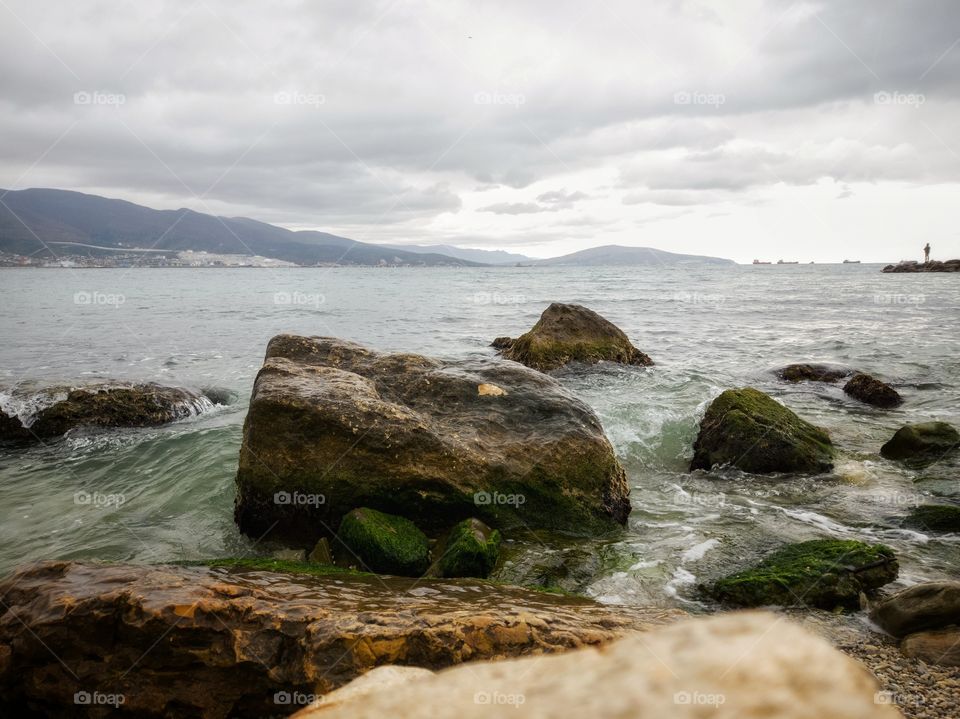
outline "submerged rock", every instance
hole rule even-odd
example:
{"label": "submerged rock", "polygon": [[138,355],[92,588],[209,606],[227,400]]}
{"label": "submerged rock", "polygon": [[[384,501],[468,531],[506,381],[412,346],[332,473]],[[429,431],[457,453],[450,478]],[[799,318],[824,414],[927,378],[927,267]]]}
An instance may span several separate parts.
{"label": "submerged rock", "polygon": [[717,465],[728,465],[749,473],[816,473],[828,471],[832,468],[833,448],[829,435],[823,430],[803,420],[790,410],[759,390],[748,387],[723,392],[709,406],[702,421],[694,446],[694,455],[690,468],[708,470]]}
{"label": "submerged rock", "polygon": [[781,719],[895,719],[902,716],[895,706],[877,702],[878,682],[865,667],[793,622],[767,612],[745,612],[685,621],[638,636],[624,638],[599,650],[589,648],[559,656],[525,658],[508,662],[481,662],[413,679],[403,684],[385,683],[381,691],[358,691],[355,699],[347,697],[330,706],[322,702],[295,715],[298,719],[432,719],[439,716],[472,719],[498,717],[551,719],[575,716],[598,718],[744,719],[766,717]]}
{"label": "submerged rock", "polygon": [[960,506],[945,504],[920,505],[912,510],[904,521],[905,526],[933,532],[940,532],[947,533],[960,532]]}
{"label": "submerged rock", "polygon": [[631,365],[649,366],[654,364],[651,358],[633,346],[626,335],[616,326],[595,312],[581,305],[553,303],[543,313],[532,329],[515,340],[501,337],[494,341],[494,346],[502,347],[502,356],[544,372],[559,368],[571,362],[590,364],[607,361]]}
{"label": "submerged rock", "polygon": [[498,557],[501,538],[499,532],[492,529],[476,518],[470,518],[456,525],[451,531],[438,563],[438,574],[444,577],[487,577],[496,565]]}
{"label": "submerged rock", "polygon": [[900,406],[904,401],[896,390],[888,384],[866,374],[858,373],[847,382],[843,389],[845,393],[867,404],[883,408],[892,408]]}
{"label": "submerged rock", "polygon": [[352,553],[361,564],[362,569],[379,573],[403,576],[422,576],[429,566],[429,543],[427,537],[410,520],[367,508],[358,508],[345,515],[340,523],[338,538]]}
{"label": "submerged rock", "polygon": [[[609,642],[627,633],[683,616],[675,610],[605,607],[589,600],[550,595],[473,580],[404,579],[351,573],[309,564],[297,565],[257,560],[223,568],[51,562],[25,567],[0,582],[0,703],[9,715],[74,715],[77,691],[123,694],[125,700],[112,715],[147,716],[261,717],[289,714],[303,701],[290,698],[328,693],[379,665],[396,664],[438,669],[467,661],[549,653]],[[285,568],[289,571],[256,568],[260,565]]]}
{"label": "submerged rock", "polygon": [[738,606],[753,607],[775,605],[786,606],[802,604],[829,610],[839,607],[851,609],[859,606],[860,592],[868,593],[896,579],[898,572],[898,563],[892,550],[884,545],[871,545],[851,540],[813,540],[786,546],[770,554],[755,566],[715,582],[707,591],[718,601]]}
{"label": "submerged rock", "polygon": [[804,381],[834,383],[853,374],[853,370],[820,364],[799,363],[786,366],[776,371],[776,375],[782,380],[795,383]]}
{"label": "submerged rock", "polygon": [[898,592],[877,602],[871,609],[870,618],[883,629],[898,638],[923,630],[938,629],[960,623],[960,581],[943,581],[918,584]]}
{"label": "submerged rock", "polygon": [[902,461],[910,465],[920,467],[928,466],[942,459],[960,445],[960,435],[955,428],[944,422],[924,422],[926,423],[909,424],[899,429],[891,439],[883,445],[880,452],[882,456],[888,459]]}
{"label": "submerged rock", "polygon": [[[258,538],[266,533],[307,548],[336,530],[344,514],[360,506],[412,518],[427,533],[446,530],[457,521],[474,516],[501,530],[516,526],[553,527],[580,534],[604,533],[624,523],[630,510],[625,474],[594,412],[549,376],[513,363],[495,360],[441,361],[413,354],[382,354],[343,340],[280,335],[270,341],[265,362],[257,377],[245,423],[237,481],[236,519],[242,531]],[[480,392],[483,384],[494,386],[503,392]]]}
{"label": "submerged rock", "polygon": [[195,415],[212,406],[213,402],[206,396],[184,389],[148,383],[129,385],[93,385],[77,389],[53,388],[44,391],[52,399],[23,423],[17,418],[0,419],[0,438],[40,440],[59,436],[78,428],[107,428],[156,426]]}

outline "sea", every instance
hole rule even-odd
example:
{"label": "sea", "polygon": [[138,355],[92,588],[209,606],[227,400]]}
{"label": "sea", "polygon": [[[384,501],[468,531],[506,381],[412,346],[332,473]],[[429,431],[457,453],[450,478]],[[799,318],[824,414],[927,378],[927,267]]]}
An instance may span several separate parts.
{"label": "sea", "polygon": [[[933,535],[900,526],[916,504],[960,500],[960,459],[954,456],[921,471],[881,459],[878,448],[906,422],[941,420],[960,425],[960,276],[947,274],[882,274],[878,265],[816,265],[752,266],[409,268],[0,269],[0,407],[28,417],[44,388],[107,381],[149,381],[193,388],[217,388],[222,402],[198,408],[191,417],[160,428],[81,432],[26,448],[0,448],[0,571],[42,559],[88,559],[152,563],[272,554],[278,549],[240,535],[233,521],[234,481],[249,393],[270,337],[285,332],[346,338],[381,350],[413,352],[444,358],[490,357],[493,338],[526,332],[551,302],[582,303],[614,322],[657,363],[648,369],[602,364],[561,370],[554,377],[595,410],[627,472],[633,509],[624,533],[588,541],[549,536],[511,538],[500,580],[552,583],[610,604],[665,605],[710,610],[699,586],[746,565],[784,543],[819,538],[857,539],[891,545],[901,559],[900,585],[959,576],[960,535]],[[808,477],[756,477],[729,470],[688,472],[699,419],[710,401],[726,388],[758,387],[830,433],[840,452],[832,473]],[[898,410],[877,410],[844,395],[840,385],[782,383],[773,370],[799,361],[831,363],[865,371],[892,383],[906,400]]]}

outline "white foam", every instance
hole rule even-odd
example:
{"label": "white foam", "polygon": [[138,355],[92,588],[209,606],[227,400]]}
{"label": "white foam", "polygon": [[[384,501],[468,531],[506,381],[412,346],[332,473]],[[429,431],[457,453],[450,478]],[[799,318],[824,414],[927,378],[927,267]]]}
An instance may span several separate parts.
{"label": "white foam", "polygon": [[698,544],[685,551],[681,556],[681,560],[683,563],[699,561],[709,551],[720,544],[720,539],[712,538]]}

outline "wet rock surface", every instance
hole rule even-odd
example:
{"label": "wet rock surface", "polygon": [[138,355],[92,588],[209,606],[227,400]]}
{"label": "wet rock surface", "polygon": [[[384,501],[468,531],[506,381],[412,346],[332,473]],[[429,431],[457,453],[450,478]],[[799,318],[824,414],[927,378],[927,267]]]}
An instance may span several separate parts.
{"label": "wet rock surface", "polygon": [[694,455],[690,468],[708,470],[715,466],[729,465],[750,473],[818,473],[832,469],[833,448],[829,435],[823,430],[803,420],[790,410],[762,392],[750,387],[723,392],[710,404],[700,425],[700,429],[694,445]]}
{"label": "wet rock surface", "polygon": [[857,373],[849,380],[843,388],[845,393],[867,404],[882,408],[892,408],[900,406],[904,401],[896,390],[888,384],[881,381],[867,374]]}
{"label": "wet rock surface", "polygon": [[650,357],[633,346],[626,334],[612,323],[588,308],[574,304],[553,303],[544,311],[539,320],[531,330],[514,340],[507,337],[501,337],[494,340],[493,346],[500,349],[504,357],[545,372],[560,368],[572,362],[591,364],[606,361],[630,365],[649,366],[654,364]]}
{"label": "wet rock surface", "polygon": [[468,661],[555,652],[605,643],[628,633],[681,617],[678,611],[607,608],[593,602],[469,580],[407,580],[312,569],[317,575],[246,568],[241,564],[228,568],[50,562],[23,568],[0,582],[0,658],[0,700],[8,711],[54,715],[76,713],[75,692],[124,695],[117,713],[139,716],[255,717],[287,714],[300,707],[282,698],[325,694],[379,665],[395,664],[437,669]]}
{"label": "wet rock surface", "polygon": [[836,367],[831,365],[804,363],[798,363],[786,366],[776,371],[777,377],[785,381],[796,383],[806,381],[814,382],[835,383],[842,379],[850,377],[854,372],[848,368]]}
{"label": "wet rock surface", "polygon": [[245,423],[237,482],[236,519],[242,531],[256,537],[266,534],[311,549],[320,535],[335,533],[344,514],[360,506],[412,519],[426,533],[444,531],[460,520],[475,516],[497,530],[513,527],[555,527],[581,535],[609,532],[623,524],[630,509],[626,477],[593,411],[549,376],[514,363],[495,360],[441,361],[413,354],[384,354],[338,339],[281,335],[270,341],[265,362],[257,377]]}
{"label": "wet rock surface", "polygon": [[872,607],[870,617],[876,624],[896,637],[902,637],[918,631],[943,628],[953,624],[960,624],[960,582],[932,582],[915,585],[883,599]]}
{"label": "wet rock surface", "polygon": [[901,461],[910,466],[923,467],[936,463],[960,447],[960,433],[948,423],[935,421],[904,425],[893,437],[881,447],[880,454],[888,459]]}

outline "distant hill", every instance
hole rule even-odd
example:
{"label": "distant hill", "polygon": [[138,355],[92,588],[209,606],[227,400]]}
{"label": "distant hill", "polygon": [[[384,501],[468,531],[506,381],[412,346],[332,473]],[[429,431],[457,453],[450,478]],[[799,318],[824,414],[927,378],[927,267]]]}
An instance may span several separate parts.
{"label": "distant hill", "polygon": [[584,250],[559,257],[535,261],[536,266],[578,266],[583,267],[612,265],[616,266],[633,265],[679,265],[686,264],[735,265],[734,260],[705,256],[680,254],[644,247],[631,247],[615,245],[608,245]]}
{"label": "distant hill", "polygon": [[429,245],[425,246],[415,245],[392,245],[384,245],[389,248],[421,253],[436,253],[469,261],[490,264],[514,264],[520,262],[525,263],[537,261],[535,259],[521,254],[512,253],[501,250],[488,250],[468,248],[462,248],[449,245]]}
{"label": "distant hill", "polygon": [[259,255],[305,265],[333,263],[347,265],[473,266],[480,263],[432,252],[416,252],[359,242],[327,233],[312,231],[295,232],[251,219],[218,217],[189,210],[156,210],[125,201],[69,191],[50,189],[28,189],[6,192],[0,205],[0,251],[23,255],[50,255],[47,245],[54,255],[73,253],[83,244],[83,253],[104,254],[112,250],[96,248],[150,248],[172,252],[191,250],[215,253]]}

